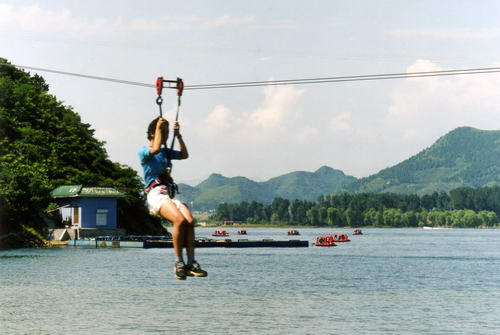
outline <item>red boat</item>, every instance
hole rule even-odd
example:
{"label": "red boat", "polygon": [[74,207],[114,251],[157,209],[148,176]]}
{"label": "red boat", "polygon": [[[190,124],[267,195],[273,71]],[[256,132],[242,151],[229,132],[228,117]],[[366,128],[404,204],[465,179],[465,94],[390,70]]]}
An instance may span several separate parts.
{"label": "red boat", "polygon": [[348,235],[346,234],[333,234],[333,241],[336,242],[348,242],[350,241]]}
{"label": "red boat", "polygon": [[237,232],[238,235],[247,235],[247,231],[243,229],[239,230]]}
{"label": "red boat", "polygon": [[336,246],[336,245],[333,240],[333,236],[331,235],[327,235],[325,236],[320,236],[316,238],[315,246],[319,246],[330,247]]}
{"label": "red boat", "polygon": [[223,230],[215,230],[212,234],[212,236],[229,236],[229,233],[227,231]]}
{"label": "red boat", "polygon": [[298,230],[290,230],[286,233],[289,235],[300,235],[300,234]]}
{"label": "red boat", "polygon": [[361,230],[362,229],[355,229],[353,232],[354,235],[362,235],[363,234]]}

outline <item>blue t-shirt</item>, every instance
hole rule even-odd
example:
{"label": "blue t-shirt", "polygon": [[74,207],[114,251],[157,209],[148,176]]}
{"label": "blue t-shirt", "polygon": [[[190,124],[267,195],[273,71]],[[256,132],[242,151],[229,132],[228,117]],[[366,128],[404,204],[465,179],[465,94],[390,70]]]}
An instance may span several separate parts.
{"label": "blue t-shirt", "polygon": [[[138,151],[139,158],[143,169],[144,175],[145,185],[147,186],[162,174],[166,168],[172,166],[171,160],[180,159],[180,151],[175,150],[171,150],[167,148],[161,148],[160,152],[155,155],[150,154],[151,147],[147,146],[142,146]],[[167,150],[169,152],[170,160],[167,154]]]}

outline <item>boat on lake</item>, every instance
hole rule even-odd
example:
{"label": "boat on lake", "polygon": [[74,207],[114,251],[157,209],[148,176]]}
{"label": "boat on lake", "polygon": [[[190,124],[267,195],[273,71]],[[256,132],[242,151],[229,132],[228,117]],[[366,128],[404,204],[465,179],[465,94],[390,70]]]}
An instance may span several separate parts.
{"label": "boat on lake", "polygon": [[316,238],[316,242],[313,244],[316,246],[327,247],[331,247],[336,246],[336,245],[333,240],[333,236],[331,235],[327,235],[325,236],[319,236]]}
{"label": "boat on lake", "polygon": [[227,236],[229,236],[229,233],[227,231],[223,230],[215,230],[212,234],[212,236],[222,237]]}
{"label": "boat on lake", "polygon": [[300,235],[300,232],[297,230],[289,230],[287,233],[287,235]]}
{"label": "boat on lake", "polygon": [[362,235],[363,234],[361,230],[362,229],[355,229],[353,232],[354,235]]}
{"label": "boat on lake", "polygon": [[347,234],[332,234],[334,243],[335,242],[350,242],[350,240]]}

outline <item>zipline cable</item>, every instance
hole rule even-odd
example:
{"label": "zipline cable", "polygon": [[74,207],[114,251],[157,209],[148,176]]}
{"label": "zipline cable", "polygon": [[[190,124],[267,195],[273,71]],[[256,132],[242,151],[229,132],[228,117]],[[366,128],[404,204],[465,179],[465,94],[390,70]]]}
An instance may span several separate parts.
{"label": "zipline cable", "polygon": [[231,84],[230,83],[224,84],[195,85],[187,85],[185,88],[191,90],[202,89],[237,88],[244,87],[270,86],[285,85],[319,84],[322,83],[346,82],[357,81],[368,81],[379,80],[396,79],[417,78],[460,75],[471,74],[475,74],[496,73],[500,72],[500,68],[498,70],[462,72],[458,73],[432,73],[415,75],[411,73],[405,75],[375,76],[344,77],[325,79],[299,80],[281,81],[270,81],[252,84],[251,83]]}
{"label": "zipline cable", "polygon": [[[293,79],[258,81],[223,83],[200,84],[192,85],[185,85],[183,89],[190,90],[230,88],[253,87],[263,86],[315,84],[328,83],[358,81],[368,81],[394,79],[419,78],[445,76],[451,76],[471,74],[481,74],[496,73],[500,72],[500,67],[487,67],[483,68],[447,70],[428,71],[401,73],[391,73],[345,76]],[[155,84],[150,84],[112,78],[89,75],[28,66],[20,65],[12,65],[16,67],[31,70],[47,72],[72,76],[82,77],[84,78],[145,87],[155,87]]]}
{"label": "zipline cable", "polygon": [[118,79],[103,77],[96,76],[83,74],[68,72],[61,71],[49,69],[35,67],[20,65],[13,65],[13,66],[24,69],[39,71],[53,73],[66,75],[71,76],[81,77],[89,79],[99,80],[112,82],[124,84],[131,85],[146,87],[155,87],[155,84],[150,84],[137,82]]}
{"label": "zipline cable", "polygon": [[345,81],[368,80],[393,79],[401,78],[422,77],[441,75],[452,75],[488,73],[500,72],[500,67],[491,67],[487,68],[476,68],[472,69],[450,70],[427,71],[423,72],[395,73],[362,75],[346,76],[332,77],[312,78],[264,81],[242,82],[229,83],[190,85],[186,86],[186,89],[197,89],[229,87],[234,87],[259,85],[286,84],[319,83],[328,82]]}

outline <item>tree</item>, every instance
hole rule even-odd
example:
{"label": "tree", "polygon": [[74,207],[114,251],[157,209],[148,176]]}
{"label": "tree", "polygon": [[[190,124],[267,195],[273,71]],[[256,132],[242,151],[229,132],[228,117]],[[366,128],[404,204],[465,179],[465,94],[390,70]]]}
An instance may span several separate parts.
{"label": "tree", "polygon": [[424,208],[430,210],[436,207],[435,198],[431,195],[425,194],[427,195],[423,195],[421,199],[421,204],[422,208]]}
{"label": "tree", "polygon": [[349,207],[344,213],[346,218],[346,224],[351,227],[360,226],[362,225],[362,217],[361,212],[355,209],[353,209]]}
{"label": "tree", "polygon": [[289,210],[290,202],[288,199],[284,199],[279,197],[274,199],[271,205],[273,213],[274,214],[276,214],[277,219],[280,221],[285,222],[289,222],[290,218]]}
{"label": "tree", "polygon": [[[290,222],[315,226],[326,225],[339,227],[348,226],[403,227],[434,226],[475,227],[479,226],[492,227],[498,225],[498,214],[494,211],[500,209],[500,187],[486,187],[482,188],[462,188],[451,191],[451,196],[443,192],[422,196],[422,200],[417,194],[404,195],[389,193],[377,194],[371,193],[332,195],[319,197],[318,203],[296,199],[291,202],[281,198],[275,198],[269,206],[250,204],[250,208],[255,207],[264,214],[260,216],[262,221],[272,222],[276,223],[286,221],[288,217]],[[249,212],[249,207],[247,203],[243,202],[239,204],[220,205],[217,212],[222,213],[226,207],[234,208],[233,212]],[[233,218],[232,214],[227,214],[224,220]],[[464,206],[472,206],[478,210],[468,209]],[[452,208],[459,205],[458,210]]]}
{"label": "tree", "polygon": [[306,222],[310,225],[315,226],[319,226],[320,224],[319,217],[318,208],[315,206],[306,211],[306,216],[307,220]]}
{"label": "tree", "polygon": [[408,211],[403,214],[403,220],[405,224],[405,226],[410,227],[416,227],[417,225],[417,218],[414,212],[412,211]]}
{"label": "tree", "polygon": [[51,202],[50,191],[63,184],[81,184],[93,186],[115,187],[125,193],[126,197],[120,200],[118,206],[118,224],[132,233],[159,233],[164,232],[159,220],[151,217],[147,211],[142,190],[143,186],[140,178],[133,169],[113,162],[108,157],[103,143],[94,137],[94,131],[88,124],[82,123],[78,114],[48,93],[48,86],[38,74],[33,76],[12,66],[5,60],[0,58],[0,203],[2,204],[0,234],[21,231],[23,226],[42,232],[46,226],[43,214]]}
{"label": "tree", "polygon": [[318,212],[318,217],[319,225],[327,225],[328,223],[328,211],[326,206],[324,205],[319,205]]}

